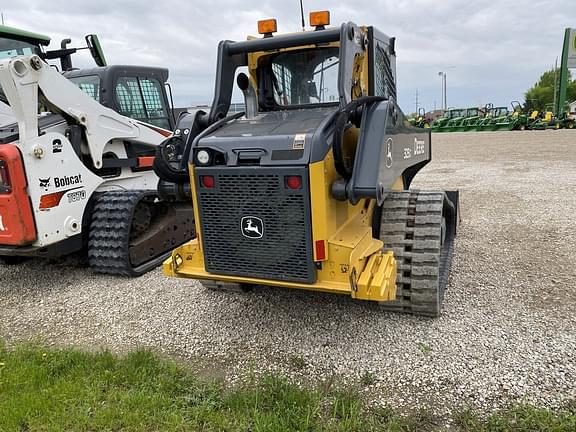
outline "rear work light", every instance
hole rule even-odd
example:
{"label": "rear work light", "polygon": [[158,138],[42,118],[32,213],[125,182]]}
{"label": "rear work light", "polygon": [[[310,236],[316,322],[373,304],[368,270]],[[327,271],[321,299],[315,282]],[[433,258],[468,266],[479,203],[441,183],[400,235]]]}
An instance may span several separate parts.
{"label": "rear work light", "polygon": [[0,193],[2,193],[6,194],[10,193],[12,189],[9,174],[7,165],[5,161],[1,159],[0,160]]}

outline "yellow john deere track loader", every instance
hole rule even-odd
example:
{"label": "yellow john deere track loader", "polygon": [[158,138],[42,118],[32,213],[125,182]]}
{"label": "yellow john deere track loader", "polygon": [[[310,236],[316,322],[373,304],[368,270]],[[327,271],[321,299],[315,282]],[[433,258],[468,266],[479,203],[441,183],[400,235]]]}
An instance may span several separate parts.
{"label": "yellow john deere track loader", "polygon": [[[275,36],[276,20],[259,21],[259,32],[265,36],[240,42],[224,41],[219,44],[215,94],[210,113],[198,112],[181,121],[180,132],[160,146],[154,165],[162,180],[159,185],[160,195],[173,200],[193,200],[197,238],[175,249],[162,268],[168,276],[200,279],[208,288],[241,289],[255,284],[347,294],[356,299],[381,302],[385,309],[435,316],[439,313],[448,276],[457,221],[458,192],[407,190],[415,174],[431,160],[430,131],[411,127],[396,102],[395,40],[373,28],[346,23],[337,28],[325,28],[329,23],[329,12],[311,13],[313,31]],[[235,75],[246,100],[246,113],[228,115]],[[249,75],[236,72],[244,66]]]}

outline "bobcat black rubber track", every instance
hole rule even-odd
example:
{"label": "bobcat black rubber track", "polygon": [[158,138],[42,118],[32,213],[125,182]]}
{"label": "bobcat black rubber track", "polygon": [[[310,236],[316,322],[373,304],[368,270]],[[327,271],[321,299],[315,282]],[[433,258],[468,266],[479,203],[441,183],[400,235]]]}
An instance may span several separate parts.
{"label": "bobcat black rubber track", "polygon": [[[143,200],[153,201],[157,196],[155,191],[135,190],[137,191],[115,191],[103,193],[96,197],[90,226],[88,246],[88,259],[93,272],[132,277],[141,275],[160,265],[170,254],[175,244],[166,245],[165,250],[159,251],[148,260],[134,267],[130,260],[131,237],[132,223],[135,210],[139,202]],[[182,238],[182,243],[190,238]]]}
{"label": "bobcat black rubber track", "polygon": [[380,233],[380,237],[384,242],[384,250],[393,250],[396,258],[398,267],[397,286],[397,300],[389,302],[382,302],[381,306],[386,310],[428,316],[439,316],[448,280],[456,232],[457,214],[453,203],[449,200],[444,192],[412,191],[402,192],[392,192],[387,195],[383,205]]}

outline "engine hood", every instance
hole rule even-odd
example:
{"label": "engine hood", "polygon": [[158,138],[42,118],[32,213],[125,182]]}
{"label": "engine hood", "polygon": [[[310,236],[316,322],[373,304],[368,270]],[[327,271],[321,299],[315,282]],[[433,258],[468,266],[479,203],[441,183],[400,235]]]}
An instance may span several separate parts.
{"label": "engine hood", "polygon": [[305,164],[322,157],[329,148],[327,140],[338,107],[332,107],[282,111],[278,112],[259,113],[255,118],[250,119],[242,118],[228,122],[221,127],[199,136],[194,143],[194,148],[209,148],[225,155],[226,165],[230,166],[258,164],[262,166],[271,165],[296,165]]}

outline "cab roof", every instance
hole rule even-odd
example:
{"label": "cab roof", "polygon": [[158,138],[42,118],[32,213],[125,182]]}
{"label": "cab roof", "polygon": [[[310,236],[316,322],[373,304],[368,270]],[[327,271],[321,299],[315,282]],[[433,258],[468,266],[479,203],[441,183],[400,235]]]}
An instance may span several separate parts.
{"label": "cab roof", "polygon": [[2,37],[20,40],[25,42],[34,43],[46,46],[50,43],[51,39],[47,36],[41,34],[35,33],[20,29],[7,26],[0,25],[0,37]]}

